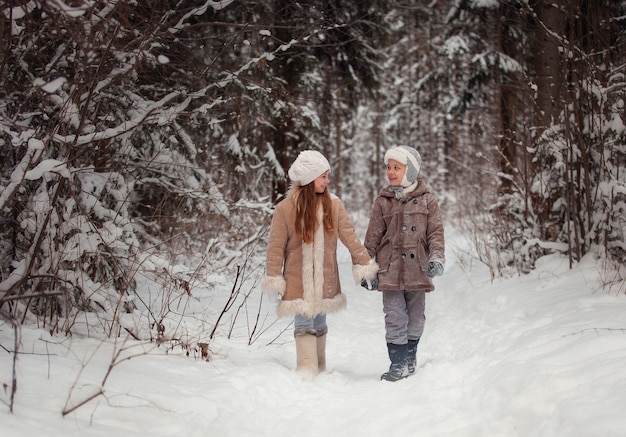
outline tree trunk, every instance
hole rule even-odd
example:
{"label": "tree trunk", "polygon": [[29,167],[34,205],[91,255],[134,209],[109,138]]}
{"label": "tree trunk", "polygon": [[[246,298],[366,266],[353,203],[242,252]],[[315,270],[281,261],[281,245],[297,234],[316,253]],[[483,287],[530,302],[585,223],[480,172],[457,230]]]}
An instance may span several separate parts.
{"label": "tree trunk", "polygon": [[561,70],[562,66],[557,35],[564,35],[564,29],[563,0],[535,0],[534,7],[538,21],[536,32],[533,41],[534,67],[535,71],[534,80],[537,86],[537,93],[535,103],[535,110],[534,125],[536,129],[536,138],[540,137],[546,128],[550,126],[553,120],[557,119],[560,110],[561,76]]}
{"label": "tree trunk", "polygon": [[551,217],[554,205],[561,194],[554,179],[550,178],[546,181],[541,175],[546,173],[551,174],[553,167],[556,163],[552,152],[543,154],[546,143],[542,138],[543,133],[559,118],[563,98],[561,85],[564,66],[562,62],[559,47],[559,36],[564,35],[564,0],[538,0],[532,3],[537,18],[536,29],[533,40],[534,79],[536,86],[535,110],[533,126],[535,130],[533,146],[541,155],[532,157],[535,167],[533,172],[537,177],[538,182],[547,185],[532,193],[536,224],[539,231],[538,237],[545,240],[554,240],[559,230],[559,223],[562,219]]}

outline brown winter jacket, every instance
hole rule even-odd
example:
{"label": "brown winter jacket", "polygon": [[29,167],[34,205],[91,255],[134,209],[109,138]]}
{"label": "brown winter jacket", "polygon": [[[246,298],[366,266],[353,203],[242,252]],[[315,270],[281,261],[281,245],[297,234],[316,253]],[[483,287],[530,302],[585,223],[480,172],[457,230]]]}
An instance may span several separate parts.
{"label": "brown winter jacket", "polygon": [[[277,311],[280,316],[300,314],[310,317],[323,313],[333,312],[343,309],[346,305],[346,300],[341,291],[337,260],[337,239],[339,238],[349,251],[352,258],[354,279],[358,284],[363,279],[373,279],[376,275],[378,268],[358,238],[341,200],[332,195],[334,228],[332,232],[325,231],[321,225],[316,229],[313,244],[304,244],[301,237],[296,234],[295,220],[296,214],[296,198],[301,188],[297,185],[291,188],[285,199],[278,203],[275,209],[267,244],[266,273],[262,283],[262,290],[267,293],[277,293],[282,297],[278,304]],[[321,208],[317,218],[321,224]]]}
{"label": "brown winter jacket", "polygon": [[379,196],[375,201],[364,243],[370,255],[375,258],[380,268],[378,289],[386,291],[398,290],[415,291],[419,290],[430,291],[435,290],[432,281],[426,274],[429,261],[436,261],[445,264],[445,248],[443,223],[439,207],[435,197],[429,192],[423,179],[418,179],[418,184],[414,191],[405,195],[401,200],[396,199],[393,192],[387,187],[381,190]]}

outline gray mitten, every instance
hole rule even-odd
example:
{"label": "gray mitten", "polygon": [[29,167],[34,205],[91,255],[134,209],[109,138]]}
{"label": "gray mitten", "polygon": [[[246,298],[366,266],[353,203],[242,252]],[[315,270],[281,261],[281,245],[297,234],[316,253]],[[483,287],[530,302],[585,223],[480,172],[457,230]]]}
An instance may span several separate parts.
{"label": "gray mitten", "polygon": [[442,264],[438,262],[434,262],[432,261],[428,263],[428,268],[426,273],[428,277],[432,278],[436,276],[440,276],[444,273],[444,268]]}
{"label": "gray mitten", "polygon": [[361,286],[369,290],[376,290],[378,289],[379,279],[378,281],[378,276],[377,276],[372,279],[372,281],[371,279],[369,285],[366,279],[361,280]]}

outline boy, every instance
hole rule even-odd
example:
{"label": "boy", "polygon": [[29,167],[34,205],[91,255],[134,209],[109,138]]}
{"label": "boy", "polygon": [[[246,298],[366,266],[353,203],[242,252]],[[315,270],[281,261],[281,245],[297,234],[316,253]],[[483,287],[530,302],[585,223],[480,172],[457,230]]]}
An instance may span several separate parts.
{"label": "boy", "polygon": [[[371,288],[382,290],[387,348],[391,364],[389,370],[381,376],[381,380],[396,381],[407,377],[415,371],[417,346],[424,330],[425,318],[425,293],[435,290],[431,278],[443,274],[445,259],[444,229],[438,204],[422,179],[418,179],[421,166],[421,157],[415,149],[407,146],[397,146],[388,150],[384,157],[388,187],[383,188],[375,201],[364,243],[367,250],[379,265],[378,282],[371,283]],[[363,281],[362,285],[367,288],[368,284]]]}

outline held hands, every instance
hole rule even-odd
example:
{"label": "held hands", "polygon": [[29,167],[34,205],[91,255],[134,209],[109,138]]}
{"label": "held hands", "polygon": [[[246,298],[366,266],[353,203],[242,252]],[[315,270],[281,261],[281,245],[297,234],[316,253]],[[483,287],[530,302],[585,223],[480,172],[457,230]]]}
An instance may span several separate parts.
{"label": "held hands", "polygon": [[362,279],[361,284],[361,286],[369,290],[376,290],[378,289],[379,279],[378,281],[378,276],[375,276],[374,278],[370,280]]}
{"label": "held hands", "polygon": [[444,271],[444,266],[440,263],[435,261],[431,261],[430,263],[429,261],[428,268],[426,274],[429,278],[433,278],[436,276],[440,276],[442,275]]}
{"label": "held hands", "polygon": [[[436,261],[432,261],[428,263],[428,268],[426,273],[428,277],[432,278],[436,276],[440,276],[444,273],[444,268],[442,264]],[[367,279],[362,279],[361,286],[369,290],[378,290],[379,281],[376,275],[374,278],[368,281]]]}

